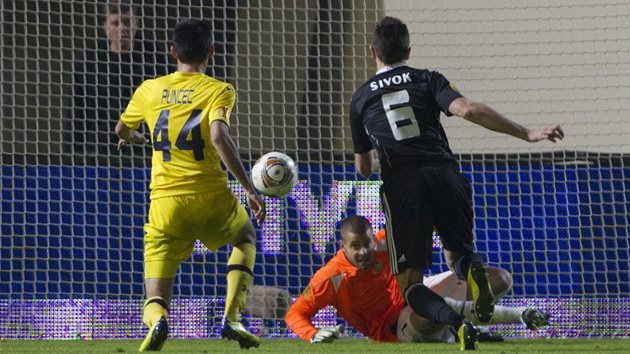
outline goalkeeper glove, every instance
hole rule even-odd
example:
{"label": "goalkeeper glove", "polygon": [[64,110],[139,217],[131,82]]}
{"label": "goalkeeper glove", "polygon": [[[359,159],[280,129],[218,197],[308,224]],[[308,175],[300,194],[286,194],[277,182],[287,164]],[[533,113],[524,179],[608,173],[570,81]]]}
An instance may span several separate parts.
{"label": "goalkeeper glove", "polygon": [[336,325],[338,326],[320,328],[310,340],[310,343],[332,343],[336,339],[340,339],[340,333],[343,333],[344,329],[343,325]]}

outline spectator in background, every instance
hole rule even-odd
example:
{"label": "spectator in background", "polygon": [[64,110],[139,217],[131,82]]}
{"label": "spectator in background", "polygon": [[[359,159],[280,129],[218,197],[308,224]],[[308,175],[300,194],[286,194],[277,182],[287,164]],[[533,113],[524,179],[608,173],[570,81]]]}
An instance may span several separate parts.
{"label": "spectator in background", "polygon": [[122,111],[127,105],[134,91],[144,80],[168,74],[169,59],[166,49],[157,48],[149,41],[137,39],[139,25],[138,10],[128,1],[109,1],[103,6],[101,13],[104,18],[102,24],[106,38],[98,40],[96,49],[86,49],[82,57],[75,62],[73,74],[74,78],[73,91],[67,106],[67,118],[64,124],[64,163],[82,165],[150,167],[151,146],[139,144],[132,147],[133,152],[121,155],[117,148],[118,138],[113,131]]}

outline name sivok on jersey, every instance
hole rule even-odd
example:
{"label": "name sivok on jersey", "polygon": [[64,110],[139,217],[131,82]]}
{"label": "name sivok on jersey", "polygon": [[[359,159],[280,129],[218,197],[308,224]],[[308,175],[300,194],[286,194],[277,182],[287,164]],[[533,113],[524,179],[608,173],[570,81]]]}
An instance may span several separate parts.
{"label": "name sivok on jersey", "polygon": [[370,86],[372,91],[393,85],[398,85],[404,83],[412,82],[409,72],[399,75],[395,75],[391,77],[380,79],[378,81],[374,81],[370,82]]}

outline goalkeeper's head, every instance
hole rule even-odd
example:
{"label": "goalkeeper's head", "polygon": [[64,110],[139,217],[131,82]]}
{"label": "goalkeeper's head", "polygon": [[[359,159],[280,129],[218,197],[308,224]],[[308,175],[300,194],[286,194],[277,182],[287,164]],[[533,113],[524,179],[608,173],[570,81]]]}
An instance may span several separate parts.
{"label": "goalkeeper's head", "polygon": [[376,249],[373,229],[369,221],[365,217],[355,214],[342,221],[340,228],[341,239],[340,244],[346,257],[350,263],[363,270],[368,269],[372,264],[374,260]]}
{"label": "goalkeeper's head", "polygon": [[171,48],[172,55],[180,62],[190,65],[197,65],[205,63],[214,54],[214,50],[212,42],[212,35],[210,26],[206,23],[202,21],[193,19],[187,19],[179,22],[174,29],[173,38],[173,45]]}

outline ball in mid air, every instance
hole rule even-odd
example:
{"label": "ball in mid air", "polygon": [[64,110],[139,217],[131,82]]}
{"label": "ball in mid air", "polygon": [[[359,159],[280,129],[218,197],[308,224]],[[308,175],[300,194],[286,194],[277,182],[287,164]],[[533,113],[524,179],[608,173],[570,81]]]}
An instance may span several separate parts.
{"label": "ball in mid air", "polygon": [[270,152],[262,156],[257,160],[252,169],[252,178],[254,186],[261,194],[271,197],[284,197],[291,191],[298,181],[298,173],[296,165],[293,159],[284,153],[276,152]]}

